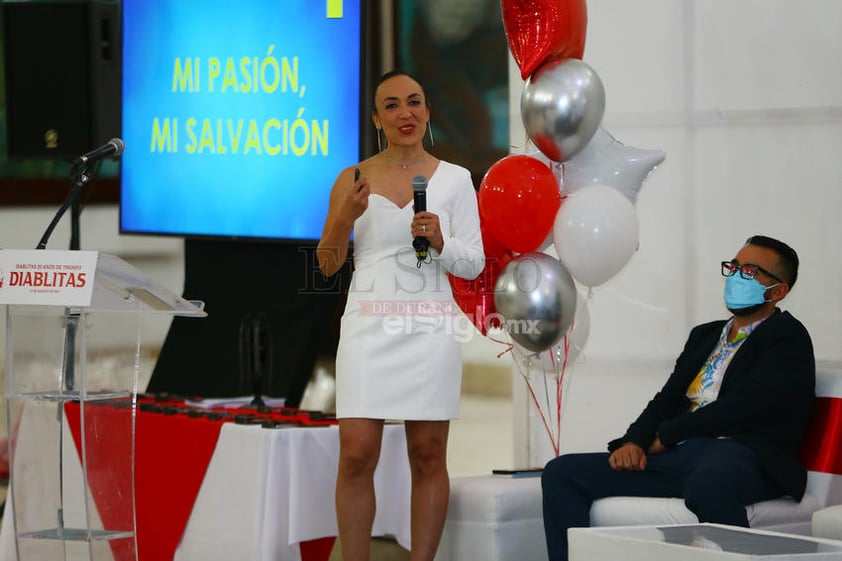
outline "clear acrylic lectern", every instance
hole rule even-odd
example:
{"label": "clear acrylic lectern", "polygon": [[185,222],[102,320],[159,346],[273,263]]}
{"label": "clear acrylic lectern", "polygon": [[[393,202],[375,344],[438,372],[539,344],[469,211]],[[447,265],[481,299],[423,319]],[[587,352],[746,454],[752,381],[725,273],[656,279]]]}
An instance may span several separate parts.
{"label": "clear acrylic lectern", "polygon": [[[162,287],[118,257],[95,252],[63,251],[5,251],[0,251],[0,304],[5,304],[6,404],[10,452],[12,517],[5,517],[3,525],[14,524],[14,542],[19,561],[92,560],[136,561],[134,474],[135,421],[143,319],[148,313],[204,317],[203,303],[187,301]],[[57,304],[68,290],[89,282],[94,277],[88,304]],[[74,260],[87,255],[96,274],[84,276]],[[95,374],[89,367],[97,363]]]}

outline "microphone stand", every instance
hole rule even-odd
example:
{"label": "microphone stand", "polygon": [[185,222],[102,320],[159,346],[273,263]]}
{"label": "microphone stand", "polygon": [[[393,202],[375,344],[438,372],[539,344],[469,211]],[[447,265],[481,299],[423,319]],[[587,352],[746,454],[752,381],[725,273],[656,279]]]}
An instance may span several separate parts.
{"label": "microphone stand", "polygon": [[[66,198],[44,233],[36,248],[37,249],[46,249],[47,242],[58,223],[66,211],[72,207],[71,216],[71,233],[70,250],[80,250],[79,219],[81,212],[81,206],[79,195],[83,188],[95,174],[86,166],[79,169],[72,178],[71,187]],[[68,308],[65,315],[65,344],[63,354],[63,367],[64,389],[71,392],[75,386],[75,358],[76,334],[81,314],[72,311]]]}
{"label": "microphone stand", "polygon": [[69,250],[79,250],[81,244],[80,239],[80,217],[82,210],[82,204],[80,198],[76,197],[73,201],[70,208],[70,235]]}
{"label": "microphone stand", "polygon": [[250,403],[240,408],[246,409],[253,409],[259,412],[267,411],[268,407],[262,397],[263,383],[272,372],[272,339],[271,330],[266,313],[246,314],[241,323],[240,332],[240,345],[239,349],[240,359],[241,381],[246,377],[250,377],[254,397]]}
{"label": "microphone stand", "polygon": [[[72,207],[71,216],[71,233],[70,250],[80,250],[79,221],[81,210],[79,194],[84,186],[88,183],[93,176],[93,172],[85,167],[73,176],[68,194],[55,216],[48,226],[35,250],[45,249],[48,241],[57,224],[68,208]],[[70,393],[74,391],[75,385],[76,337],[81,317],[81,313],[68,307],[65,311],[65,337],[62,360],[61,382],[59,391]],[[63,402],[60,398],[57,402],[57,420],[59,428],[59,483],[60,501],[56,515],[56,521],[59,535],[63,535],[64,525],[64,505],[63,500],[64,492],[63,488],[64,484],[63,461],[64,447],[62,426],[63,422]]]}
{"label": "microphone stand", "polygon": [[79,202],[79,194],[84,186],[91,180],[94,174],[89,168],[84,167],[72,177],[71,187],[66,198],[45,231],[36,248],[37,249],[45,249],[48,241],[58,223],[66,211],[73,205],[74,209],[71,213],[71,243],[70,250],[79,250],[79,227],[78,223],[81,212],[81,205]]}

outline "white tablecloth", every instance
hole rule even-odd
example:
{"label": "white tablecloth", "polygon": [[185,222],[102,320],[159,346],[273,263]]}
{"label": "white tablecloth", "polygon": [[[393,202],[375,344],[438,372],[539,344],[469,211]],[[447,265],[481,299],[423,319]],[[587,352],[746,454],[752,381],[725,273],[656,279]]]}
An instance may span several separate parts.
{"label": "white tablecloth", "polygon": [[[228,423],[223,428],[176,555],[175,561],[251,560],[256,561],[300,561],[299,542],[337,535],[334,498],[339,446],[337,426],[311,428],[271,429]],[[403,425],[386,425],[384,432],[381,456],[375,476],[377,508],[372,535],[393,535],[408,550],[410,541],[410,475]]]}
{"label": "white tablecloth", "polygon": [[[258,426],[224,423],[174,560],[182,561],[301,561],[299,542],[337,535],[334,496],[339,447],[337,426],[321,427],[264,429]],[[410,478],[405,436],[403,425],[387,425],[384,429],[381,457],[375,476],[377,510],[372,535],[393,535],[408,550],[410,542]],[[16,558],[11,520],[12,508],[10,494],[0,535],[0,561],[11,561]],[[81,473],[77,455],[69,454],[65,459],[69,471]],[[81,501],[80,495],[70,502]]]}

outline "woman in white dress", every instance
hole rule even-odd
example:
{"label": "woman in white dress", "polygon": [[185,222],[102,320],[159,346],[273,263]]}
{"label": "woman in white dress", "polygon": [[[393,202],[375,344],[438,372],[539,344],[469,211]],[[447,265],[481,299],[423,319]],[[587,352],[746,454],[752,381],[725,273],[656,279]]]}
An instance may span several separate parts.
{"label": "woman in white dress", "polygon": [[[455,304],[446,272],[472,280],[483,270],[484,262],[476,196],[468,170],[436,158],[426,152],[422,141],[429,127],[430,110],[423,88],[412,76],[398,70],[383,75],[376,89],[372,117],[379,138],[382,133],[387,143],[378,154],[342,171],[333,186],[328,213],[317,252],[320,270],[329,277],[338,271],[346,259],[352,232],[354,237],[354,272],[341,325],[336,368],[340,453],[336,495],[338,525],[343,561],[367,560],[375,510],[374,473],[379,457],[384,420],[404,420],[411,471],[411,561],[431,561],[436,553],[444,523],[450,491],[445,457],[450,420],[457,417],[461,382],[461,343],[473,328]],[[426,212],[415,212],[413,206],[413,177],[426,179]],[[419,237],[429,241],[428,258],[419,258],[412,242]]]}

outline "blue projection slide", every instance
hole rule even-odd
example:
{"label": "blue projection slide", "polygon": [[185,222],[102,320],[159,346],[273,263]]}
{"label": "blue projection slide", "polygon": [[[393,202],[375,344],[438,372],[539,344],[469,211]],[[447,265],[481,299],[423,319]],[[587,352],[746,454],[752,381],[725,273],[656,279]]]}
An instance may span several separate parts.
{"label": "blue projection slide", "polygon": [[361,0],[123,0],[123,90],[122,131],[126,147],[121,166],[120,230],[126,233],[290,239],[319,239],[333,181],[341,169],[357,162],[360,156],[360,100]]}

